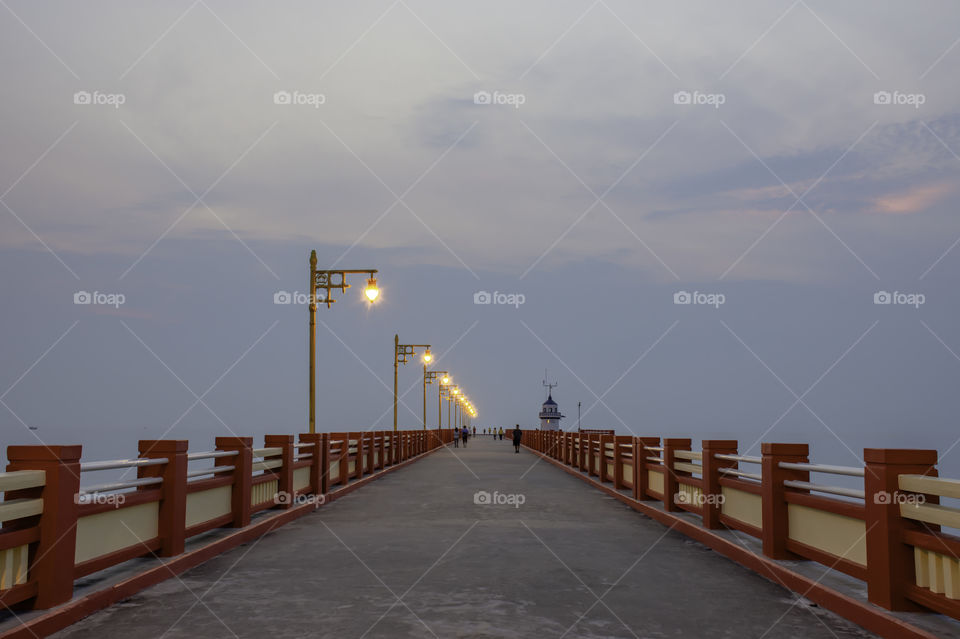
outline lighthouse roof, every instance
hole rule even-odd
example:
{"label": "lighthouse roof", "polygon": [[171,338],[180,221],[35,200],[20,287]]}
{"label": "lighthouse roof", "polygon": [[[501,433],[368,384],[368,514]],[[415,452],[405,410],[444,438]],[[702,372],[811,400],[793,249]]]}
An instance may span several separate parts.
{"label": "lighthouse roof", "polygon": [[555,401],[552,398],[552,394],[548,395],[548,399],[544,402],[543,406],[552,405],[557,405]]}

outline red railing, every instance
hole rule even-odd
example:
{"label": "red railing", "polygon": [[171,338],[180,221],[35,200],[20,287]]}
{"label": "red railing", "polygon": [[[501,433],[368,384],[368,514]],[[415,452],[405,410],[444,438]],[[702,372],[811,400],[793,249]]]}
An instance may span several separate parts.
{"label": "red railing", "polygon": [[[960,538],[942,532],[942,525],[960,529],[960,508],[941,505],[941,497],[960,499],[960,481],[937,478],[935,450],[865,449],[863,466],[834,466],[810,463],[808,444],[763,443],[760,456],[739,455],[737,440],[703,440],[700,451],[692,450],[692,439],[620,436],[601,432],[524,431],[523,443],[536,452],[576,469],[601,485],[608,484],[625,498],[640,502],[656,502],[660,511],[695,514],[704,529],[733,529],[762,540],[762,554],[773,559],[813,560],[866,582],[869,601],[889,610],[916,610],[918,605],[960,619]],[[811,473],[862,478],[863,487],[828,485],[811,482]]]}
{"label": "red railing", "polygon": [[[183,553],[186,539],[220,527],[245,528],[259,511],[284,510],[303,503],[322,504],[334,485],[339,487],[418,456],[452,441],[452,430],[352,432],[265,436],[264,448],[254,448],[251,437],[217,437],[214,451],[189,453],[187,440],[140,440],[137,459],[81,463],[81,446],[8,446],[8,471],[0,474],[0,523],[0,605],[48,608],[71,600],[74,580],[134,558],[152,555],[170,557]],[[81,488],[82,473],[117,469],[136,470],[136,477]],[[190,469],[204,460],[213,460],[213,466]]]}

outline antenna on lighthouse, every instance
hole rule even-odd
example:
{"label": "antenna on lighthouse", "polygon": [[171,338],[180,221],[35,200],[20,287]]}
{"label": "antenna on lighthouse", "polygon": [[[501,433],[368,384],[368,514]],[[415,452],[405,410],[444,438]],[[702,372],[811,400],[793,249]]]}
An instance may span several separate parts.
{"label": "antenna on lighthouse", "polygon": [[544,387],[548,388],[548,397],[552,396],[552,388],[559,386],[558,382],[549,383],[548,381],[547,369],[545,369],[545,372],[543,384]]}

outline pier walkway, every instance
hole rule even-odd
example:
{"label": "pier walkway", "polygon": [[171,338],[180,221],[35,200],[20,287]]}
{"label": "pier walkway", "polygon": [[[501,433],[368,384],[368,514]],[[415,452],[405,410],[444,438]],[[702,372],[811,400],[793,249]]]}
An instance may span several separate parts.
{"label": "pier walkway", "polygon": [[848,638],[874,636],[655,521],[640,514],[526,450],[515,454],[509,441],[473,437],[468,448],[441,450],[282,527],[86,618],[54,636],[74,639],[112,637],[272,637],[660,637]]}

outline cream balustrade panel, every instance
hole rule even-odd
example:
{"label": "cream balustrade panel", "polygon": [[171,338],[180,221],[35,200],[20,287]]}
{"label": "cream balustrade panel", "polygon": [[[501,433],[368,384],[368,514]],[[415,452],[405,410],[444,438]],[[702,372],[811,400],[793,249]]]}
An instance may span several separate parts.
{"label": "cream balustrade panel", "polygon": [[75,563],[79,563],[105,555],[155,539],[158,535],[159,502],[151,502],[128,507],[122,507],[79,518],[76,530],[76,540]]}
{"label": "cream balustrade panel", "polygon": [[866,530],[864,521],[855,518],[797,504],[788,504],[788,538],[864,566],[867,564],[866,551]]}
{"label": "cream balustrade panel", "polygon": [[310,466],[306,467],[298,468],[293,471],[293,487],[294,491],[300,491],[310,487]]}
{"label": "cream balustrade panel", "polygon": [[760,496],[749,492],[726,486],[722,486],[721,490],[723,498],[721,509],[722,514],[757,528],[762,528],[762,500]]}
{"label": "cream balustrade panel", "polygon": [[914,551],[916,580],[917,585],[929,589],[933,592],[954,600],[960,600],[960,561],[955,557],[949,556],[915,547]]}
{"label": "cream balustrade panel", "polygon": [[28,582],[28,564],[29,548],[27,544],[0,551],[0,590],[8,589],[16,585],[22,584]]}
{"label": "cream balustrade panel", "polygon": [[664,478],[662,472],[650,469],[652,470],[648,470],[648,487],[649,489],[662,494],[664,490]]}
{"label": "cream balustrade panel", "polygon": [[188,494],[186,500],[186,527],[188,528],[211,520],[232,513],[232,485],[227,485]]}

